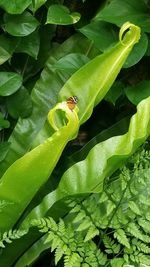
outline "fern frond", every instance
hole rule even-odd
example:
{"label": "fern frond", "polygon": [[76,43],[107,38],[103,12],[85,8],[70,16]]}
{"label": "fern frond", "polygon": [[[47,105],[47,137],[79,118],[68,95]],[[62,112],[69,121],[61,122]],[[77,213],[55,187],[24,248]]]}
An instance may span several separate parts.
{"label": "fern frond", "polygon": [[85,230],[91,226],[92,225],[92,221],[91,221],[90,217],[86,217],[79,225],[77,229],[77,231],[81,231]]}
{"label": "fern frond", "polygon": [[113,176],[111,180],[107,180],[107,184],[102,192],[90,195],[84,199],[79,198],[67,200],[68,205],[71,209],[64,221],[61,218],[57,224],[52,218],[44,218],[31,224],[38,227],[41,232],[47,233],[47,240],[51,241],[51,251],[55,251],[55,266],[63,256],[64,262],[64,267],[98,267],[102,266],[113,267],[143,267],[150,266],[150,211],[150,178],[150,153],[145,150],[141,149],[137,154],[132,157],[126,165],[117,172],[117,176]]}
{"label": "fern frond", "polygon": [[115,240],[112,240],[109,236],[105,234],[102,238],[104,245],[106,249],[104,250],[109,254],[118,254],[120,250],[120,245],[119,243],[115,243]]}
{"label": "fern frond", "polygon": [[76,216],[73,221],[75,223],[77,223],[84,219],[86,216],[86,215],[85,211],[81,209],[80,211]]}
{"label": "fern frond", "polygon": [[132,212],[136,213],[137,215],[141,215],[141,212],[137,204],[133,201],[129,201],[128,206],[129,204],[129,208],[130,208]]}
{"label": "fern frond", "polygon": [[86,242],[92,239],[96,236],[99,235],[99,230],[94,226],[92,226],[89,228],[84,240]]}
{"label": "fern frond", "polygon": [[5,232],[1,235],[0,240],[0,246],[1,248],[5,248],[5,243],[11,243],[13,240],[18,239],[27,234],[28,230],[20,230],[14,229],[16,230],[10,230],[7,232]]}
{"label": "fern frond", "polygon": [[146,233],[150,233],[150,221],[147,220],[142,217],[143,218],[138,218],[138,223],[143,229]]}
{"label": "fern frond", "polygon": [[70,255],[66,255],[64,258],[64,267],[76,267],[74,266],[79,267],[82,265],[80,265],[81,261],[80,257],[77,253],[73,253]]}
{"label": "fern frond", "polygon": [[145,239],[144,238],[144,236],[142,232],[140,231],[138,226],[136,226],[138,225],[132,222],[131,221],[128,225],[127,230],[131,235],[141,240]]}
{"label": "fern frond", "polygon": [[123,267],[125,262],[123,258],[115,258],[110,261],[111,265],[111,267]]}
{"label": "fern frond", "polygon": [[118,242],[124,245],[125,247],[130,248],[130,244],[125,233],[122,229],[117,229],[114,233],[114,237],[118,239],[116,240],[120,241]]}

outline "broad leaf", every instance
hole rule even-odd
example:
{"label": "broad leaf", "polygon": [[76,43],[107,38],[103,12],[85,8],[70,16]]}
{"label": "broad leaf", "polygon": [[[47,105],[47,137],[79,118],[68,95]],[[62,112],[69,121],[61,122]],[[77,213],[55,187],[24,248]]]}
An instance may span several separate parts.
{"label": "broad leaf", "polygon": [[48,10],[47,19],[46,23],[48,23],[60,25],[66,25],[73,24],[78,22],[80,18],[80,14],[76,12],[70,13],[69,9],[65,6],[61,5],[51,5]]}
{"label": "broad leaf", "polygon": [[117,42],[117,35],[113,25],[112,26],[108,23],[99,21],[94,21],[96,22],[91,22],[91,23],[79,29],[79,31],[85,35],[88,38],[93,41],[96,47],[100,49],[100,51],[104,51],[105,50],[114,43]]}
{"label": "broad leaf", "polygon": [[89,58],[86,56],[82,54],[72,53],[73,54],[69,54],[57,61],[54,65],[54,67],[56,70],[65,71],[69,72],[70,76],[72,74],[85,64],[89,61]]}
{"label": "broad leaf", "polygon": [[109,128],[105,130],[104,130],[94,137],[85,145],[78,151],[74,153],[68,158],[66,159],[68,164],[70,163],[71,165],[76,162],[78,162],[86,158],[86,157],[92,148],[97,144],[105,140],[114,136],[125,134],[127,132],[129,124],[129,117],[127,117],[118,122]]}
{"label": "broad leaf", "polygon": [[8,151],[10,144],[9,142],[1,142],[0,145],[0,161],[1,161],[5,158],[7,153],[8,153]]}
{"label": "broad leaf", "polygon": [[1,112],[0,113],[0,130],[2,130],[4,128],[9,128],[10,124],[8,120],[6,120]]}
{"label": "broad leaf", "polygon": [[0,7],[4,9],[7,12],[11,14],[20,14],[31,4],[32,0],[14,0],[10,1],[0,0]]}
{"label": "broad leaf", "polygon": [[19,15],[10,15],[6,13],[4,16],[4,27],[5,31],[6,31],[11,35],[16,36],[20,36],[20,37],[29,35],[30,34],[36,29],[39,24],[39,23],[29,12],[25,11],[23,14]]}
{"label": "broad leaf", "polygon": [[148,45],[148,39],[146,34],[142,33],[141,36],[139,43],[137,43],[133,49],[133,50],[127,59],[123,67],[126,68],[128,68],[134,65],[139,62],[144,55],[145,55]]}
{"label": "broad leaf", "polygon": [[18,117],[24,118],[29,117],[27,116],[31,115],[32,109],[32,103],[31,98],[26,88],[22,87],[20,87],[22,88],[15,93],[9,97],[7,99],[7,105],[8,113],[14,118],[20,118]]}
{"label": "broad leaf", "polygon": [[12,72],[0,72],[0,95],[3,96],[8,96],[12,94],[17,91],[20,87],[22,83],[22,76],[16,73]]}
{"label": "broad leaf", "polygon": [[35,31],[29,35],[25,37],[22,37],[19,44],[16,49],[15,52],[19,52],[23,53],[22,52],[26,53],[32,57],[36,59],[37,59],[38,54],[39,52],[40,46],[40,42],[39,33],[36,31]]}
{"label": "broad leaf", "polygon": [[130,22],[140,26],[143,30],[143,31],[150,32],[150,26],[149,28],[150,19],[147,7],[143,0],[137,2],[137,0],[131,0],[133,1],[127,0],[123,0],[125,1],[119,0],[113,0],[107,5],[106,5],[104,9],[99,11],[95,18],[95,20],[101,20],[116,24],[118,26],[120,26],[127,21],[131,21]]}
{"label": "broad leaf", "polygon": [[116,81],[108,92],[105,97],[105,100],[113,104],[114,106],[116,102],[116,101],[121,95],[123,93],[124,85],[121,81]]}
{"label": "broad leaf", "polygon": [[127,86],[125,89],[125,91],[126,95],[131,102],[136,105],[142,100],[146,98],[150,95],[150,82],[149,80],[145,81],[147,80],[143,81],[141,81],[141,82],[133,86]]}
{"label": "broad leaf", "polygon": [[[66,102],[64,102],[59,104],[49,112],[48,117],[49,122],[56,131],[54,134],[43,143],[24,155],[23,157],[13,163],[7,170],[1,179],[0,188],[0,201],[5,202],[5,206],[1,208],[0,217],[0,231],[2,232],[8,230],[13,227],[18,220],[23,212],[42,185],[46,182],[53,170],[64,148],[68,141],[72,139],[76,133],[78,129],[79,123],[77,113],[76,113],[78,109],[70,110]],[[56,120],[55,116],[58,111],[63,112],[62,119],[63,126],[59,128],[58,122]],[[67,123],[63,123],[66,121],[67,119]]]}
{"label": "broad leaf", "polygon": [[11,58],[12,54],[14,51],[19,41],[20,40],[18,40],[13,37],[9,37],[4,34],[0,35],[0,65],[2,64],[10,58]]}
{"label": "broad leaf", "polygon": [[33,12],[34,14],[43,4],[44,6],[44,3],[48,0],[32,0],[32,6],[31,4],[30,8]]}

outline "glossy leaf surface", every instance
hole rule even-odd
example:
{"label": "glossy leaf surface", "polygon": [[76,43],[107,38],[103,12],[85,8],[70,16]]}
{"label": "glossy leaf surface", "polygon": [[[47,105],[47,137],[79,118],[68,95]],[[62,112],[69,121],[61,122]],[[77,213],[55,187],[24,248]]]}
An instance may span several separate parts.
{"label": "glossy leaf surface", "polygon": [[7,101],[7,106],[8,112],[13,118],[17,118],[22,117],[20,118],[25,118],[31,115],[32,109],[32,103],[31,98],[27,90],[27,89],[22,86],[18,91],[9,97],[7,98],[6,103]]}
{"label": "glossy leaf surface", "polygon": [[116,38],[118,38],[116,33],[113,27],[113,25],[110,29],[110,24],[105,22],[99,21],[94,21],[96,22],[91,22],[91,23],[79,29],[79,31],[83,34],[88,38],[93,41],[96,46],[96,47],[100,49],[100,51],[104,51],[110,46],[114,43],[115,43],[119,40]]}
{"label": "glossy leaf surface", "polygon": [[32,6],[31,4],[30,8],[33,12],[34,13],[48,0],[32,0]]}
{"label": "glossy leaf surface", "polygon": [[1,161],[5,158],[9,148],[10,144],[11,143],[5,142],[1,142],[0,145],[0,161]]}
{"label": "glossy leaf surface", "polygon": [[9,128],[10,124],[8,120],[6,120],[1,112],[0,113],[0,130],[2,130],[4,128]]}
{"label": "glossy leaf surface", "polygon": [[8,96],[12,94],[17,91],[20,87],[22,83],[22,76],[16,73],[12,72],[0,72],[0,95],[3,96]]}
{"label": "glossy leaf surface", "polygon": [[126,95],[131,102],[136,105],[142,100],[146,98],[150,95],[150,82],[149,80],[145,80],[133,86],[127,86],[125,89],[125,91]]}
{"label": "glossy leaf surface", "polygon": [[19,45],[18,45],[16,50],[14,51],[17,52],[26,53],[32,57],[36,59],[37,59],[38,54],[39,52],[40,44],[40,40],[39,35],[37,31],[34,31],[34,32],[27,36],[21,38]]}
{"label": "glossy leaf surface", "polygon": [[76,12],[70,13],[69,9],[65,6],[61,5],[56,4],[58,5],[51,5],[48,10],[47,19],[46,23],[48,23],[60,25],[66,25],[73,24],[78,22],[80,18],[80,14]]}
{"label": "glossy leaf surface", "polygon": [[21,13],[31,4],[32,0],[16,0],[10,1],[0,0],[0,7],[4,9],[6,11],[11,14],[19,14]]}
{"label": "glossy leaf surface", "polygon": [[12,37],[8,38],[6,35],[2,34],[1,36],[0,34],[0,65],[4,63],[6,61],[11,58],[12,54],[14,51],[18,43],[18,40],[16,40]]}
{"label": "glossy leaf surface", "polygon": [[127,59],[124,65],[123,66],[124,68],[128,68],[138,63],[145,54],[148,46],[148,39],[146,34],[142,32],[141,37],[138,43],[134,46],[133,50]]}
{"label": "glossy leaf surface", "polygon": [[[39,189],[47,180],[54,168],[66,144],[76,133],[78,129],[78,118],[77,114],[75,110],[70,110],[65,102],[59,104],[49,112],[48,117],[49,122],[56,131],[54,134],[43,143],[24,155],[23,157],[13,163],[7,170],[1,179],[0,184],[0,228],[1,232],[8,230],[13,227],[25,209]],[[68,119],[67,124],[64,124],[60,129],[58,125],[55,117],[58,110],[66,113],[63,115],[63,119]]]}
{"label": "glossy leaf surface", "polygon": [[4,17],[4,27],[7,32],[13,36],[17,36],[19,37],[26,36],[30,34],[36,29],[39,24],[39,22],[27,11],[20,15],[13,15],[5,14]]}
{"label": "glossy leaf surface", "polygon": [[97,13],[95,20],[101,20],[106,21],[111,23],[115,23],[116,25],[120,26],[124,23],[129,20],[130,22],[140,26],[143,30],[143,31],[150,32],[149,24],[150,22],[150,18],[149,16],[147,7],[143,0],[137,3],[137,0],[131,0],[133,1],[127,0],[123,0],[125,1],[119,0],[114,0],[109,3],[111,4],[106,5],[104,9]]}

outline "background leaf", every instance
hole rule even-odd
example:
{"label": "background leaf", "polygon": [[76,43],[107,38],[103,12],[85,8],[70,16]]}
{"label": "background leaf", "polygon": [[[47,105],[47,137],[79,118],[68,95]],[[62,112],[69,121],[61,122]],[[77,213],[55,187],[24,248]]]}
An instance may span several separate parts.
{"label": "background leaf", "polygon": [[18,91],[9,97],[7,99],[7,103],[8,113],[14,118],[20,118],[18,117],[24,118],[28,117],[31,114],[32,110],[32,101],[30,96],[27,90],[27,89],[22,86]]}
{"label": "background leaf", "polygon": [[31,4],[30,8],[33,12],[34,13],[48,0],[32,0],[32,6]]}
{"label": "background leaf", "polygon": [[4,9],[6,11],[11,14],[19,14],[21,13],[31,4],[32,0],[20,0],[10,1],[0,0],[0,7]]}
{"label": "background leaf", "polygon": [[1,112],[0,113],[0,130],[4,128],[9,128],[10,124],[8,120],[6,120]]}
{"label": "background leaf", "polygon": [[142,33],[141,36],[139,43],[137,43],[133,49],[133,50],[127,59],[123,67],[126,68],[128,68],[134,65],[140,61],[141,59],[145,54],[147,50],[148,46],[148,39],[146,34],[144,33]]}
{"label": "background leaf", "polygon": [[[1,161],[5,158],[9,148],[10,144],[9,142],[1,142],[0,145],[0,161]],[[0,121],[1,119],[1,114],[0,116]]]}
{"label": "background leaf", "polygon": [[65,71],[69,73],[71,75],[81,67],[89,61],[89,59],[86,55],[77,53],[71,53],[73,54],[69,54],[63,57],[54,64],[54,67],[56,70],[63,71],[61,72]]}
{"label": "background leaf", "polygon": [[129,100],[135,105],[136,105],[141,101],[146,98],[150,95],[150,81],[146,80],[145,80],[133,86],[127,86],[125,89],[125,93]]}
{"label": "background leaf", "polygon": [[137,3],[137,0],[131,0],[133,1],[127,0],[123,0],[125,1],[119,0],[113,0],[101,10],[96,14],[95,20],[101,20],[116,24],[118,26],[120,26],[127,21],[131,21],[130,22],[140,26],[141,27],[143,31],[150,32],[149,24],[150,22],[150,18],[149,16],[147,7],[144,1],[142,0]]}
{"label": "background leaf", "polygon": [[123,91],[125,85],[120,81],[116,81],[112,86],[110,90],[108,92],[105,97],[105,100],[113,104],[114,106],[115,104],[117,99],[122,95]]}
{"label": "background leaf", "polygon": [[0,37],[0,65],[4,63],[6,61],[11,58],[12,54],[14,51],[19,41],[20,40],[18,40],[13,37],[9,37],[4,34],[1,34]]}
{"label": "background leaf", "polygon": [[12,94],[17,91],[20,87],[22,83],[22,76],[16,73],[12,72],[0,72],[0,95],[3,96],[8,96]]}
{"label": "background leaf", "polygon": [[83,34],[88,38],[93,41],[94,45],[103,52],[105,50],[114,43],[118,41],[118,38],[117,33],[115,30],[114,25],[110,25],[110,23],[108,23],[100,21],[94,21],[96,22],[91,22],[91,23],[79,29],[79,31]]}
{"label": "background leaf", "polygon": [[38,54],[39,52],[40,46],[40,42],[39,33],[36,31],[35,31],[29,35],[25,37],[22,37],[19,43],[19,44],[16,49],[15,52],[22,52],[26,53],[32,57],[36,59],[37,59]]}
{"label": "background leaf", "polygon": [[69,9],[65,6],[61,5],[51,5],[48,10],[47,19],[46,23],[48,23],[60,25],[66,25],[73,24],[78,22],[80,18],[80,14],[76,12],[70,13]]}
{"label": "background leaf", "polygon": [[25,11],[23,14],[19,15],[10,15],[6,13],[4,16],[4,25],[5,31],[6,31],[10,34],[14,36],[25,36],[30,34],[36,29],[39,24],[39,23],[29,12]]}

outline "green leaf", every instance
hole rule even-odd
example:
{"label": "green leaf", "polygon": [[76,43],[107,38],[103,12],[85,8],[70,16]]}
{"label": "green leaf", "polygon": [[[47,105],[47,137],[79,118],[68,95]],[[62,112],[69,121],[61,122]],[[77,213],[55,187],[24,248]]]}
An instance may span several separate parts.
{"label": "green leaf", "polygon": [[127,59],[124,65],[123,66],[124,68],[128,68],[134,65],[140,61],[141,59],[145,54],[147,50],[148,44],[148,39],[146,34],[144,33],[142,33],[141,36],[139,43],[138,43],[134,46],[133,50]]}
{"label": "green leaf", "polygon": [[71,53],[73,54],[69,54],[59,60],[54,64],[54,68],[57,70],[65,71],[69,72],[70,76],[72,74],[85,64],[89,61],[89,58],[86,56],[82,54],[76,53]]}
{"label": "green leaf", "polygon": [[144,80],[133,86],[127,86],[125,89],[125,93],[128,98],[132,103],[136,105],[142,100],[146,98],[150,95],[150,81],[148,80]]}
{"label": "green leaf", "polygon": [[139,208],[134,201],[129,201],[129,204],[128,204],[131,210],[138,215],[141,215],[141,213],[139,209]]}
{"label": "green leaf", "polygon": [[118,242],[124,245],[125,247],[130,248],[130,244],[126,236],[125,232],[121,229],[117,229],[114,234],[114,237],[118,239],[116,240],[120,241]]}
{"label": "green leaf", "polygon": [[65,6],[61,5],[51,5],[48,10],[47,19],[46,23],[48,23],[60,25],[66,25],[73,24],[78,22],[80,18],[80,14],[76,12],[74,12],[70,13],[69,9]]}
{"label": "green leaf", "polygon": [[148,56],[150,56],[150,34],[147,34],[148,41],[148,45],[147,50],[145,55]]}
{"label": "green leaf", "polygon": [[44,3],[48,0],[32,0],[32,6],[31,4],[30,8],[33,12],[34,14],[43,4],[44,6]]}
{"label": "green leaf", "polygon": [[10,35],[22,37],[22,36],[26,36],[32,33],[38,27],[39,23],[30,13],[27,11],[20,15],[11,15],[6,13],[4,16],[4,27],[5,31],[7,31]]}
{"label": "green leaf", "polygon": [[14,0],[10,1],[0,0],[0,7],[4,9],[7,12],[11,14],[19,14],[21,13],[31,4],[32,0]]}
{"label": "green leaf", "polygon": [[[29,117],[32,111],[32,101],[30,96],[26,88],[23,87],[20,89],[14,94],[7,98],[7,106],[8,112],[12,117],[16,119],[17,118],[22,117],[20,118],[24,118]],[[22,104],[19,104],[20,103]]]}
{"label": "green leaf", "polygon": [[108,92],[105,97],[105,100],[113,104],[114,106],[115,104],[117,99],[122,95],[123,91],[123,90],[125,86],[121,81],[116,81],[112,86],[110,90]]}
{"label": "green leaf", "polygon": [[78,151],[71,155],[67,160],[71,162],[71,163],[74,162],[74,163],[82,160],[87,156],[89,152],[96,144],[101,142],[107,139],[117,135],[121,135],[127,132],[129,124],[129,117],[127,117],[118,122],[109,128],[101,132],[93,138],[82,148]]}
{"label": "green leaf", "polygon": [[131,0],[133,1],[127,0],[123,0],[125,1],[119,0],[114,0],[109,3],[109,5],[106,5],[104,9],[99,11],[96,15],[95,20],[101,20],[116,24],[118,26],[120,26],[127,21],[131,21],[130,22],[140,26],[143,30],[143,31],[150,32],[150,26],[149,28],[150,19],[147,7],[143,0],[137,2],[137,0]]}
{"label": "green leaf", "polygon": [[23,227],[28,227],[30,220],[36,218],[40,217],[44,217],[49,212],[50,208],[55,202],[68,196],[72,196],[80,194],[84,194],[92,192],[101,192],[103,189],[103,182],[106,177],[108,177],[118,168],[125,162],[128,157],[132,155],[135,151],[146,139],[150,134],[150,96],[148,98],[140,102],[137,108],[137,113],[133,115],[130,122],[129,129],[127,133],[121,136],[116,136],[108,139],[98,144],[92,148],[85,160],[79,162],[75,164],[64,173],[56,190],[47,195],[43,200],[40,205],[33,209],[31,213],[28,215],[23,223]]}
{"label": "green leaf", "polygon": [[99,231],[96,227],[92,226],[88,229],[88,230],[84,240],[86,242],[92,239],[96,236],[99,235]]}
{"label": "green leaf", "polygon": [[[2,161],[6,156],[7,155],[10,144],[9,142],[1,142],[0,145],[0,161]],[[1,117],[0,120],[1,122]]]}
{"label": "green leaf", "polygon": [[91,22],[91,23],[79,29],[79,31],[83,34],[88,38],[93,41],[95,46],[101,51],[105,51],[109,46],[112,46],[112,44],[117,42],[117,35],[114,29],[114,26],[109,24],[109,23],[98,21],[94,21],[96,22]]}
{"label": "green leaf", "polygon": [[23,53],[22,52],[26,53],[32,57],[36,59],[37,59],[38,54],[39,52],[40,46],[40,42],[39,33],[36,31],[35,31],[29,35],[25,37],[22,37],[19,44],[16,49],[15,52],[19,52]]}
{"label": "green leaf", "polygon": [[[19,219],[21,215],[41,186],[47,181],[55,166],[64,148],[68,141],[72,139],[77,132],[79,124],[77,113],[78,109],[77,106],[74,110],[70,110],[66,102],[63,102],[58,104],[49,112],[48,117],[49,122],[56,132],[43,143],[24,155],[23,157],[13,163],[6,171],[1,179],[0,188],[0,203],[5,201],[6,205],[1,210],[0,231],[3,232],[11,229],[14,225]],[[63,115],[62,125],[60,128],[57,122],[56,117],[58,111],[63,112],[62,117]],[[66,119],[68,121],[65,123]]]}
{"label": "green leaf", "polygon": [[10,126],[10,124],[8,120],[4,119],[4,117],[2,113],[0,111],[0,130],[4,128],[9,128]]}
{"label": "green leaf", "polygon": [[0,72],[0,95],[3,96],[8,96],[12,94],[17,91],[20,87],[22,83],[22,76],[16,73],[12,72]]}
{"label": "green leaf", "polygon": [[3,34],[1,35],[0,36],[0,65],[2,64],[10,58],[11,58],[12,54],[14,51],[18,43],[18,40],[16,38],[10,37],[9,38]]}
{"label": "green leaf", "polygon": [[18,267],[27,266],[31,264],[38,258],[41,253],[47,249],[50,249],[51,243],[52,242],[45,242],[45,241],[47,237],[47,235],[44,235],[43,237],[38,240],[33,244],[32,244],[28,250],[24,252],[24,253],[17,261],[15,265],[15,267]]}

